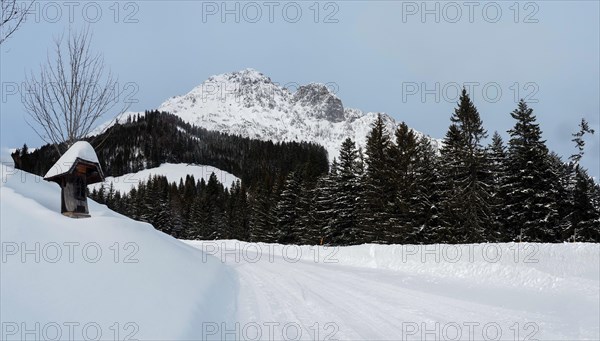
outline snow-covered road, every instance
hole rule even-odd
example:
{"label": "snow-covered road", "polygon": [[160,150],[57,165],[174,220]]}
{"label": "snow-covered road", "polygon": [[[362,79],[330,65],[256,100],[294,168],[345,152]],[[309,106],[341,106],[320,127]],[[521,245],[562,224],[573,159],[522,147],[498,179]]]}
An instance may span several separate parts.
{"label": "snow-covered road", "polygon": [[[563,266],[569,255],[560,259],[555,258],[556,250],[538,244],[532,263],[514,262],[513,254],[509,255],[511,244],[502,244],[502,250],[508,254],[494,262],[476,257],[445,263],[443,258],[422,261],[419,254],[412,251],[397,252],[398,266],[394,267],[385,254],[374,252],[379,248],[394,248],[399,246],[364,246],[336,249],[326,249],[307,247],[286,247],[264,244],[248,244],[235,241],[188,242],[221,260],[234,269],[238,277],[237,325],[216,324],[205,329],[205,334],[235,339],[288,340],[308,339],[369,340],[566,340],[598,339],[599,307],[597,274],[593,269],[597,246],[585,245],[571,255],[591,258],[588,264],[574,264],[570,270]],[[456,276],[446,276],[441,268],[455,268]]]}

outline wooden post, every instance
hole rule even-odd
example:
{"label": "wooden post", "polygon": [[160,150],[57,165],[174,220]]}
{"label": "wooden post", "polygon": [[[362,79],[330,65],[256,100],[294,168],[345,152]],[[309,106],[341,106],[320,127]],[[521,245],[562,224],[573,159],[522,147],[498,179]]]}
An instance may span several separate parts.
{"label": "wooden post", "polygon": [[64,215],[75,218],[79,218],[90,217],[88,207],[85,189],[86,189],[86,182],[85,175],[74,173],[76,174],[67,175],[63,180],[63,185],[61,189],[61,210]]}

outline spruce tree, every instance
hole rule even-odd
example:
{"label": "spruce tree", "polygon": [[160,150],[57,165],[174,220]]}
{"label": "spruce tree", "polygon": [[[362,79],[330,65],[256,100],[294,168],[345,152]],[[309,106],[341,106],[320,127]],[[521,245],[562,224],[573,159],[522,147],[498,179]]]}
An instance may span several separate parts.
{"label": "spruce tree", "polygon": [[407,243],[435,243],[437,234],[440,227],[440,210],[441,212],[440,199],[441,191],[440,186],[440,165],[438,153],[433,146],[429,138],[423,135],[418,141],[416,166],[415,167],[416,178],[415,193],[415,204],[411,211],[414,218],[415,228],[418,228],[413,237],[414,241],[408,240]]}
{"label": "spruce tree", "polygon": [[585,145],[584,135],[588,134],[592,135],[596,132],[589,127],[588,122],[583,118],[579,125],[579,132],[572,134],[577,152],[571,156],[570,172],[565,176],[569,178],[567,192],[569,193],[570,204],[565,208],[568,213],[566,218],[567,222],[567,227],[563,236],[563,240],[582,242],[596,242],[600,241],[600,210],[598,206],[594,204],[595,193],[597,189],[597,185],[594,181],[579,164],[584,155]]}
{"label": "spruce tree", "polygon": [[511,115],[516,121],[514,128],[509,131],[510,137],[508,155],[507,199],[506,209],[510,214],[507,218],[507,223],[510,229],[511,239],[517,241],[540,242],[556,242],[557,229],[560,221],[557,204],[557,191],[558,177],[552,170],[549,152],[542,137],[542,133],[532,109],[528,107],[525,101],[521,100]]}
{"label": "spruce tree", "polygon": [[298,204],[299,204],[299,195],[301,184],[300,176],[295,172],[290,172],[287,177],[275,209],[276,227],[280,234],[278,240],[281,243],[286,244],[295,243],[295,235],[293,231],[301,214]]}
{"label": "spruce tree", "polygon": [[[221,238],[225,233],[227,228],[226,223],[227,221],[225,211],[226,194],[223,185],[218,180],[214,171],[210,176],[206,188],[206,194],[205,198],[206,210],[208,214],[205,232],[206,238],[212,240]],[[191,193],[195,192],[193,188],[189,188]]]}
{"label": "spruce tree", "polygon": [[381,115],[379,115],[367,137],[366,152],[366,158],[365,162],[367,166],[365,171],[363,192],[361,198],[361,202],[363,213],[361,216],[361,224],[365,230],[365,242],[383,243],[387,243],[390,232],[390,224],[391,212],[393,208],[394,198],[392,160],[390,156],[391,140]]}
{"label": "spruce tree", "polygon": [[328,237],[334,234],[332,226],[336,226],[337,225],[334,207],[338,173],[338,166],[337,159],[334,158],[331,165],[329,173],[321,178],[320,178],[314,191],[315,203],[315,214],[317,221],[315,228],[313,232],[319,239],[318,244],[327,244],[329,245],[333,243]]}
{"label": "spruce tree", "polygon": [[358,151],[354,142],[348,137],[342,144],[339,157],[339,163],[335,185],[333,205],[333,211],[334,217],[329,232],[325,237],[332,242],[339,245],[348,245],[353,244],[362,239],[358,216],[358,209],[357,205],[359,196],[358,185],[359,166],[358,159]]}
{"label": "spruce tree", "polygon": [[397,129],[395,133],[396,142],[392,149],[394,184],[395,195],[394,200],[394,208],[391,225],[392,233],[390,237],[394,243],[416,243],[416,236],[420,230],[418,224],[418,218],[415,211],[417,205],[418,179],[417,167],[418,153],[418,139],[414,132],[403,121]]}
{"label": "spruce tree", "polygon": [[591,177],[587,174],[586,170],[582,168],[578,165],[575,172],[575,187],[573,193],[573,208],[570,219],[572,228],[571,227],[572,234],[570,240],[578,242],[591,242],[596,243],[600,242],[600,210],[594,204],[594,196],[597,189],[597,185]]}
{"label": "spruce tree", "polygon": [[250,210],[249,229],[249,238],[251,242],[276,242],[277,240],[276,225],[275,227],[273,212],[272,208],[274,200],[272,199],[273,195],[271,191],[266,184],[254,190],[249,199]]}
{"label": "spruce tree", "polygon": [[490,225],[486,232],[486,240],[496,242],[503,242],[510,241],[507,230],[507,223],[505,218],[507,214],[505,207],[506,200],[507,164],[507,152],[502,138],[498,132],[494,132],[491,143],[488,148],[490,176],[490,181],[491,185],[490,192],[491,196],[490,201],[490,208],[492,220]]}
{"label": "spruce tree", "polygon": [[450,229],[445,234],[445,238],[451,238],[446,242],[469,243],[485,241],[485,232],[492,220],[490,212],[490,193],[488,164],[486,151],[482,146],[482,141],[487,135],[478,112],[468,95],[465,89],[463,89],[458,105],[451,118],[452,123],[447,134],[442,152],[443,162],[446,182],[444,186],[445,194],[443,198],[444,202],[444,220],[445,228]]}
{"label": "spruce tree", "polygon": [[461,132],[456,124],[452,124],[449,128],[443,141],[443,147],[441,151],[441,167],[437,185],[439,192],[439,197],[438,206],[440,219],[438,227],[432,233],[430,238],[438,243],[461,242],[462,237],[457,235],[454,230],[454,227],[460,224],[461,215],[460,204],[460,189],[458,180],[461,176],[460,170],[462,166],[460,161],[462,157],[464,141]]}
{"label": "spruce tree", "polygon": [[308,245],[315,245],[319,244],[321,236],[316,229],[318,225],[317,212],[317,208],[315,200],[316,190],[315,192],[316,182],[315,184],[304,177],[302,182],[301,182],[298,205],[302,216],[299,217],[293,232],[295,241],[296,239],[299,244]]}

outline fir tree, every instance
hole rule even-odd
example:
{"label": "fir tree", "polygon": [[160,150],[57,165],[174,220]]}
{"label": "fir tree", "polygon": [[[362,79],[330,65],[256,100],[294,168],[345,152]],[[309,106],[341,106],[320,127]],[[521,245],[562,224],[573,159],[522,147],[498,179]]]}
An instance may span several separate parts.
{"label": "fir tree", "polygon": [[250,207],[249,236],[250,241],[255,242],[275,242],[276,240],[275,226],[271,208],[273,200],[271,191],[265,186],[261,186],[250,195]]}
{"label": "fir tree", "polygon": [[445,236],[451,238],[450,242],[469,243],[485,241],[485,231],[491,224],[489,175],[487,165],[487,155],[481,143],[487,135],[478,112],[464,88],[458,105],[451,118],[452,124],[449,129],[442,152],[444,162],[446,183],[444,187],[446,191],[444,198],[445,219],[444,223],[452,231]]}
{"label": "fir tree", "polygon": [[279,199],[275,208],[275,216],[277,229],[280,233],[278,241],[285,244],[289,243],[293,243],[296,236],[293,232],[295,228],[301,213],[299,206],[299,196],[301,184],[301,178],[295,171],[288,174]]}
{"label": "fir tree", "polygon": [[452,124],[449,128],[443,142],[443,147],[441,151],[441,167],[437,185],[439,189],[439,199],[438,203],[440,218],[440,223],[431,237],[435,242],[447,242],[451,241],[456,242],[460,242],[459,236],[455,235],[454,227],[460,224],[461,215],[460,204],[460,190],[458,180],[461,175],[460,170],[462,166],[460,162],[462,158],[463,148],[464,143],[462,134],[456,124]]}
{"label": "fir tree", "polygon": [[575,173],[575,186],[573,194],[573,209],[570,216],[572,235],[571,233],[570,240],[578,242],[592,242],[596,243],[600,242],[600,210],[594,204],[594,196],[597,191],[597,186],[591,177],[589,177],[586,171],[577,165]]}
{"label": "fir tree", "polygon": [[320,234],[316,228],[318,226],[317,209],[315,198],[316,191],[315,190],[315,184],[303,177],[300,189],[298,206],[301,213],[301,215],[298,219],[293,232],[293,239],[297,240],[299,244],[316,245],[320,243]]}
{"label": "fir tree", "polygon": [[338,181],[338,163],[336,158],[334,158],[331,165],[329,173],[321,178],[318,182],[314,191],[315,205],[315,214],[317,221],[315,228],[312,232],[318,239],[318,245],[331,244],[334,242],[327,237],[334,234],[333,230],[334,222],[336,216],[334,206]]}
{"label": "fir tree", "polygon": [[559,223],[560,222],[556,198],[559,179],[552,169],[549,152],[542,137],[542,132],[531,109],[522,99],[511,115],[516,121],[514,128],[509,131],[510,136],[508,157],[507,200],[506,210],[510,213],[506,220],[511,230],[510,233],[512,240],[534,242],[555,242]]}
{"label": "fir tree", "polygon": [[382,119],[381,115],[379,115],[367,137],[366,151],[366,158],[365,162],[367,165],[364,178],[364,186],[361,201],[363,211],[361,224],[364,228],[365,232],[365,242],[385,243],[389,241],[391,211],[393,207],[394,197],[392,162],[390,155],[391,142],[389,134]]}
{"label": "fir tree", "polygon": [[495,132],[492,138],[492,141],[488,148],[490,175],[490,181],[491,185],[490,192],[491,196],[490,201],[490,208],[492,220],[490,225],[486,232],[486,237],[487,241],[502,242],[510,241],[507,231],[507,227],[505,205],[507,199],[506,195],[507,171],[507,152],[502,138],[498,132]]}
{"label": "fir tree", "polygon": [[432,243],[436,242],[436,236],[440,227],[440,173],[439,158],[436,151],[432,145],[429,138],[423,136],[418,141],[418,155],[416,160],[415,173],[416,184],[415,185],[415,204],[412,211],[415,227],[419,227],[416,232],[414,243]]}
{"label": "fir tree", "polygon": [[353,244],[362,239],[358,217],[358,210],[357,205],[359,196],[358,185],[358,176],[359,172],[358,153],[354,142],[348,137],[342,144],[340,151],[339,162],[334,190],[335,196],[333,203],[333,215],[330,228],[326,238],[333,243],[337,244],[346,245]]}
{"label": "fir tree", "polygon": [[392,231],[391,239],[396,243],[415,243],[419,230],[417,213],[415,209],[417,205],[417,193],[418,179],[417,178],[418,140],[414,132],[402,121],[395,133],[396,142],[392,149],[394,180],[395,199],[391,225]]}

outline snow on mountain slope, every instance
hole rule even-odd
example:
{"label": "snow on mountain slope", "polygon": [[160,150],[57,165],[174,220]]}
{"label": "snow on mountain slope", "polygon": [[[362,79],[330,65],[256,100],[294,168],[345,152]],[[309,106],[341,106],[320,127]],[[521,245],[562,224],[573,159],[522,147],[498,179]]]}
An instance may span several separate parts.
{"label": "snow on mountain slope", "polygon": [[95,189],[99,190],[102,184],[107,190],[112,182],[114,190],[127,193],[141,182],[147,181],[151,176],[160,175],[165,176],[170,183],[175,182],[178,184],[181,178],[185,181],[186,175],[193,175],[196,181],[203,179],[208,182],[210,175],[214,173],[219,181],[228,189],[231,184],[240,179],[235,176],[227,172],[211,166],[184,164],[178,164],[166,163],[154,168],[146,169],[135,173],[131,173],[117,177],[106,177],[105,181],[101,183],[97,183],[89,186],[89,190]]}
{"label": "snow on mountain slope", "polygon": [[[344,109],[342,101],[324,85],[313,83],[301,86],[293,93],[275,83],[268,77],[253,69],[246,69],[242,71],[213,76],[192,90],[188,94],[171,98],[164,102],[158,109],[178,115],[186,122],[212,130],[258,139],[280,141],[311,141],[322,145],[328,150],[330,159],[338,156],[339,148],[344,139],[349,137],[356,141],[359,146],[364,146],[366,136],[372,124],[376,120],[378,113],[365,113],[355,109]],[[389,131],[393,131],[398,123],[391,117],[381,112]]]}
{"label": "snow on mountain slope", "polygon": [[[257,243],[253,244],[236,241],[186,241],[234,268],[239,277],[240,286],[237,318],[241,325],[255,325],[265,336],[271,321],[276,321],[270,339],[403,340],[600,340],[600,244],[481,244],[459,245],[364,245],[334,248]],[[237,333],[238,339],[252,338],[242,330]]]}
{"label": "snow on mountain slope", "polygon": [[230,321],[235,308],[236,277],[229,268],[217,260],[158,231],[148,224],[134,221],[92,201],[88,204],[92,218],[74,219],[60,215],[60,188],[55,184],[44,181],[39,177],[3,165],[0,191],[1,213],[0,236],[2,248],[2,260],[0,271],[0,312],[2,340],[76,340],[91,339],[114,340],[135,339],[158,340],[189,340],[202,338],[200,326],[204,321]]}
{"label": "snow on mountain slope", "polygon": [[[178,116],[188,123],[211,130],[263,140],[284,141],[308,141],[323,145],[329,153],[329,159],[337,158],[341,143],[349,136],[360,146],[365,146],[365,138],[378,114],[373,112],[365,113],[356,109],[344,108],[342,101],[323,84],[313,83],[301,86],[293,93],[274,82],[268,77],[253,69],[245,70],[213,76],[184,95],[173,97],[161,104],[158,110],[169,112]],[[381,113],[388,130],[393,132],[398,122],[387,114]],[[125,113],[118,119],[122,121],[136,113]],[[97,133],[111,124],[107,122],[94,132]],[[431,139],[435,146],[439,147],[441,142],[435,139]]]}

